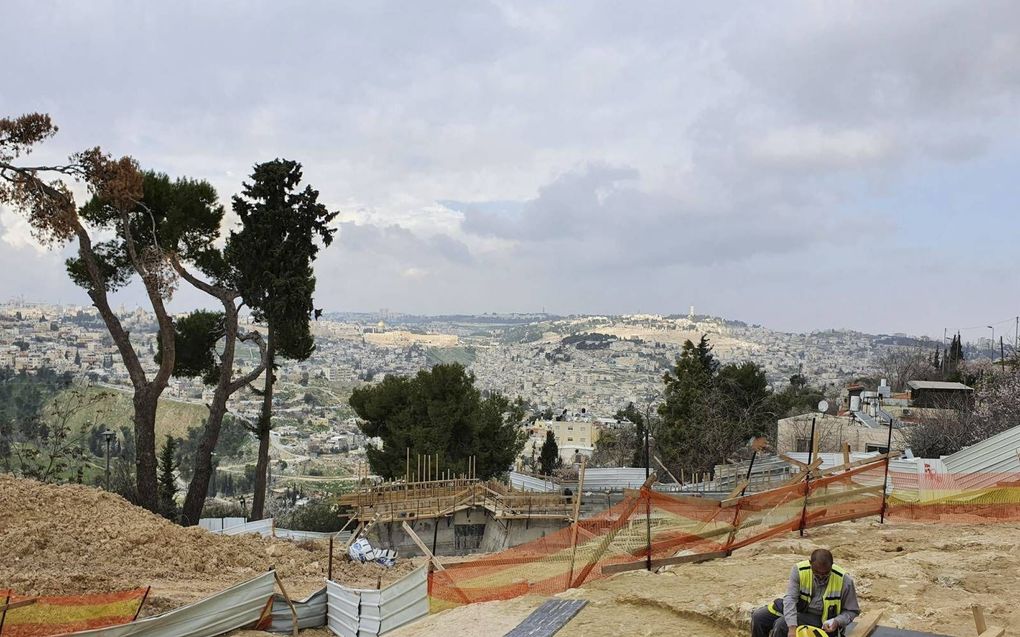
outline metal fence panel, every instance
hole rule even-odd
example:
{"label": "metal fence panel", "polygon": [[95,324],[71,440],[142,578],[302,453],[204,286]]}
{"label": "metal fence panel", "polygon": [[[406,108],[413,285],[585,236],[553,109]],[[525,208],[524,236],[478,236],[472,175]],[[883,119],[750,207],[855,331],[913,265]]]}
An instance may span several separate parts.
{"label": "metal fence panel", "polygon": [[521,490],[537,492],[556,492],[561,489],[554,481],[522,473],[514,472],[510,472],[510,483],[513,488]]}
{"label": "metal fence panel", "polygon": [[382,635],[420,617],[427,615],[429,610],[427,574],[427,569],[424,565],[397,582],[383,589],[375,591],[362,591],[361,596],[361,614],[359,630],[361,636],[369,636]]}
{"label": "metal fence panel", "polygon": [[[585,470],[584,481],[584,491],[613,491],[627,489],[640,488],[646,479],[645,468],[617,467],[619,468],[591,468]],[[570,488],[576,488],[575,484]]]}
{"label": "metal fence panel", "polygon": [[336,534],[335,533],[306,531],[285,529],[277,527],[274,532],[274,536],[278,538],[299,540],[308,539],[313,540],[328,539]]}
{"label": "metal fence panel", "polygon": [[327,625],[333,633],[342,637],[376,637],[387,633],[414,620],[427,615],[429,611],[427,567],[422,566],[398,581],[380,590],[361,590],[348,588],[327,580]]}
{"label": "metal fence panel", "polygon": [[999,433],[989,438],[942,458],[947,471],[956,475],[958,486],[965,489],[973,489],[992,486],[1006,479],[1009,474],[1020,474],[1020,425]]}
{"label": "metal fence panel", "polygon": [[360,592],[344,587],[331,581],[326,581],[327,597],[327,627],[332,633],[341,637],[358,637],[360,608]]}
{"label": "metal fence panel", "polygon": [[156,616],[117,626],[77,632],[69,634],[84,637],[178,637],[185,635],[192,637],[213,637],[258,622],[274,594],[275,574],[271,571],[199,602]]}
{"label": "metal fence panel", "polygon": [[264,537],[268,537],[272,535],[274,522],[272,518],[259,520],[224,528],[221,532],[224,535],[239,535],[252,533],[256,533]]}
{"label": "metal fence panel", "polygon": [[[318,627],[326,625],[327,605],[327,589],[323,588],[304,599],[292,601],[298,616],[298,629]],[[282,595],[277,594],[273,596],[272,620],[269,632],[291,633],[293,628],[293,616],[290,606]]]}

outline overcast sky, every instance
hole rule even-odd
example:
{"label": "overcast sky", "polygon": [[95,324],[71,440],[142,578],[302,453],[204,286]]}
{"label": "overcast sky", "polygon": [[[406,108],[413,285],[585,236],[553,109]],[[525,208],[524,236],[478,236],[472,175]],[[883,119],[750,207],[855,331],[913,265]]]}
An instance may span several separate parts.
{"label": "overcast sky", "polygon": [[[39,157],[58,157],[95,144],[172,175],[208,179],[227,203],[255,162],[281,157],[298,160],[325,203],[341,212],[339,237],[318,262],[317,305],[338,311],[624,313],[710,313],[795,331],[834,327],[937,335],[963,327],[965,339],[987,335],[990,322],[1011,335],[1018,302],[1020,158],[1020,5],[1015,2],[582,2],[52,2],[7,0],[1,8],[6,56],[0,75],[0,114],[48,111],[62,130]],[[88,303],[63,272],[61,254],[36,245],[16,212],[0,209],[0,298]],[[203,301],[185,289],[174,301],[179,310]],[[120,295],[128,306],[142,302],[136,290]]]}

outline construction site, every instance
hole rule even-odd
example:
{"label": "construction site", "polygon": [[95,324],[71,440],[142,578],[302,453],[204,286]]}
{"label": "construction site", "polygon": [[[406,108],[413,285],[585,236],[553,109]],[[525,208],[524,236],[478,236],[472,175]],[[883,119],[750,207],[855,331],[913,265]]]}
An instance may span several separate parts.
{"label": "construction site", "polygon": [[[748,634],[750,611],[782,594],[788,569],[816,548],[828,548],[855,579],[863,613],[848,636],[1002,636],[1020,630],[1020,604],[1007,592],[1020,582],[1020,456],[1008,447],[1019,434],[1013,430],[965,451],[983,459],[979,472],[932,473],[921,463],[881,454],[808,454],[807,459],[766,457],[717,473],[711,484],[660,484],[654,471],[636,487],[602,492],[608,481],[595,470],[582,471],[566,492],[525,491],[510,484],[432,472],[406,480],[366,484],[337,503],[351,514],[348,530],[323,537],[277,529],[269,519],[216,533],[202,528],[182,528],[98,489],[0,477],[0,577],[5,601],[0,636],[23,637],[78,633],[104,635],[227,634],[262,635],[262,628],[307,635],[504,635],[555,611],[563,615],[547,635],[690,635],[727,637]],[[361,538],[397,557],[390,565],[352,562],[346,550]],[[183,634],[176,618],[187,616],[196,628]],[[629,484],[638,472],[616,472]],[[777,476],[777,460],[790,467]],[[949,467],[962,459],[945,457]]]}

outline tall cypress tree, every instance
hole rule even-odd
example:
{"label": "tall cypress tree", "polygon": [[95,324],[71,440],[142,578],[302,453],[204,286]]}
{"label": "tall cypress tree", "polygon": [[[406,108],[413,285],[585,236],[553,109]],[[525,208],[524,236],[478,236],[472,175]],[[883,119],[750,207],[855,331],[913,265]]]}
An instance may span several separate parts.
{"label": "tall cypress tree", "polygon": [[157,481],[158,507],[160,515],[177,522],[178,512],[175,497],[177,491],[176,480],[174,473],[177,467],[175,456],[177,444],[172,436],[168,435],[159,456],[159,468]]}
{"label": "tall cypress tree", "polygon": [[544,475],[550,475],[555,468],[561,464],[558,447],[554,435],[552,431],[547,431],[545,440],[541,448],[539,462],[540,462],[541,470]]}
{"label": "tall cypress tree", "polygon": [[231,233],[225,251],[226,261],[233,270],[233,283],[252,312],[253,318],[267,327],[265,380],[261,391],[263,403],[258,420],[253,429],[260,441],[251,514],[253,521],[263,517],[268,475],[268,454],[277,356],[297,360],[306,360],[315,349],[310,330],[310,319],[321,312],[312,306],[315,283],[312,264],[319,250],[319,242],[328,247],[336,231],[330,224],[337,215],[318,202],[318,191],[307,185],[301,190],[302,173],[301,164],[290,160],[277,159],[255,165],[250,181],[243,184],[242,194],[233,197],[233,209],[242,223],[241,231]]}

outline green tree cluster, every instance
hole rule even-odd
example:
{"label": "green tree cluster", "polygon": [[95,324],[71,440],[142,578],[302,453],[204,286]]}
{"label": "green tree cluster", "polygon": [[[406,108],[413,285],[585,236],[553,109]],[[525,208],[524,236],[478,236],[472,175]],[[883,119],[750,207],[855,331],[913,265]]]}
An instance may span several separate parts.
{"label": "green tree cluster", "polygon": [[404,477],[407,449],[412,459],[419,455],[439,455],[440,467],[455,474],[468,473],[468,458],[475,457],[475,472],[480,479],[487,479],[505,473],[524,447],[525,435],[519,424],[524,416],[522,406],[495,392],[484,398],[474,384],[475,378],[459,363],[437,365],[412,377],[387,376],[380,384],[355,389],[348,402],[362,421],[360,426],[365,435],[382,438],[382,448],[368,448],[368,460],[374,472],[388,479]]}
{"label": "green tree cluster", "polygon": [[698,343],[686,341],[673,369],[664,375],[664,400],[658,407],[659,421],[652,430],[657,451],[668,465],[699,470],[709,470],[743,448],[751,437],[770,434],[774,431],[777,418],[789,408],[788,396],[778,396],[771,391],[763,369],[755,363],[747,362],[721,365],[715,356],[707,336],[702,336]]}

